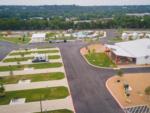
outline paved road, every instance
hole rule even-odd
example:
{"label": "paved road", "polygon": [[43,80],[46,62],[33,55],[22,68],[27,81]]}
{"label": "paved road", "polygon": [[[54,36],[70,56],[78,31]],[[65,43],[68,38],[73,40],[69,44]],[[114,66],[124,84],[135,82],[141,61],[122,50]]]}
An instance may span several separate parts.
{"label": "paved road", "polygon": [[105,86],[105,81],[106,81],[108,77],[112,76],[114,73],[114,71],[112,70],[95,69],[87,64],[79,53],[79,48],[85,44],[79,43],[70,44],[65,44],[67,45],[61,44],[59,46],[62,53],[63,59],[65,66],[66,71],[69,83],[71,90],[74,103],[75,109],[77,113],[123,113],[123,112],[120,108],[116,102],[112,97],[107,90]]}
{"label": "paved road", "polygon": [[9,43],[10,42],[0,41],[0,61],[2,59],[11,51],[18,48],[19,47],[15,44]]}

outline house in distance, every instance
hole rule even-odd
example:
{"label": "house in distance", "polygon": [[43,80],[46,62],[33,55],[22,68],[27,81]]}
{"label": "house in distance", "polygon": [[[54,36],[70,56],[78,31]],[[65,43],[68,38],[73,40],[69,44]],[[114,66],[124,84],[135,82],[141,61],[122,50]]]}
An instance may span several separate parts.
{"label": "house in distance", "polygon": [[37,34],[32,34],[31,41],[31,43],[41,42],[45,41],[46,35],[46,33],[35,33]]}

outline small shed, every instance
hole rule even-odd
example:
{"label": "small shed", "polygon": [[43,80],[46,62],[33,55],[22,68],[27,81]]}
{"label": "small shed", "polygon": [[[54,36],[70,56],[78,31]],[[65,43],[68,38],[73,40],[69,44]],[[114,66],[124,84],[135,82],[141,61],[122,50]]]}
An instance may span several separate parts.
{"label": "small shed", "polygon": [[46,33],[35,33],[37,34],[32,34],[31,41],[32,42],[41,42],[45,41],[46,35]]}

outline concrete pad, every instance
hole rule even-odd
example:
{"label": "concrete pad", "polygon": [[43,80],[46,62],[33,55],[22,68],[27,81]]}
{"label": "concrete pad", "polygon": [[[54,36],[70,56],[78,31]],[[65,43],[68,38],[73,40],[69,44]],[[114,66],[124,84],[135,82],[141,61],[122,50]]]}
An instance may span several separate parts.
{"label": "concrete pad", "polygon": [[[36,102],[30,102],[22,104],[12,105],[0,105],[0,112],[3,113],[29,113],[40,112],[40,102],[38,101]],[[71,101],[71,97],[69,95],[67,98],[54,100],[46,100],[42,101],[43,110],[53,110],[64,109],[68,109],[74,111],[74,109]]]}
{"label": "concrete pad", "polygon": [[27,79],[29,80],[19,80],[18,84],[27,84],[31,83],[31,80]]}

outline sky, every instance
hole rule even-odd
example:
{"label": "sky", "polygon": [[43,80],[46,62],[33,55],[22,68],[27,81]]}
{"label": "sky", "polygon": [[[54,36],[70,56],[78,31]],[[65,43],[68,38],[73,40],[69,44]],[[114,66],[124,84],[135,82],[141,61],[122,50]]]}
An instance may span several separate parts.
{"label": "sky", "polygon": [[89,6],[98,5],[96,6],[103,5],[150,5],[150,0],[0,0],[0,5],[70,5],[75,4],[73,5]]}

